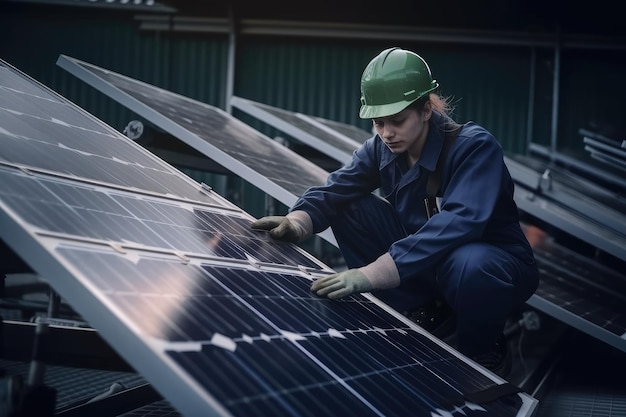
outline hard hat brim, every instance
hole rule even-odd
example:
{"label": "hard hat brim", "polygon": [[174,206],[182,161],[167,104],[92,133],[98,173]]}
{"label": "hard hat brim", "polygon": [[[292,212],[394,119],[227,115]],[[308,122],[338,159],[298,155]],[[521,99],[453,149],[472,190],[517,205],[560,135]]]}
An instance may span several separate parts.
{"label": "hard hat brim", "polygon": [[362,105],[359,112],[359,117],[363,119],[371,119],[391,116],[397,114],[416,101],[428,94],[436,90],[440,85],[433,79],[431,83],[431,88],[425,91],[415,99],[409,100],[405,100],[393,103],[378,105]]}
{"label": "hard hat brim", "polygon": [[410,101],[403,101],[395,103],[386,104],[382,105],[362,105],[359,112],[359,117],[363,119],[369,119],[386,117],[394,115],[402,111],[416,100]]}

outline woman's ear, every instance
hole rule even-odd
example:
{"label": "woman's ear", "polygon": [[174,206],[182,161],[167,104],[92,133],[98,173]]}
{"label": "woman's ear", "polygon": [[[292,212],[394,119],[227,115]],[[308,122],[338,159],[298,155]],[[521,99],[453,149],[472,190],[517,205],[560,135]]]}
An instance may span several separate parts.
{"label": "woman's ear", "polygon": [[432,114],[432,105],[430,101],[431,100],[429,100],[424,103],[424,105],[422,111],[424,121],[428,121],[430,118]]}

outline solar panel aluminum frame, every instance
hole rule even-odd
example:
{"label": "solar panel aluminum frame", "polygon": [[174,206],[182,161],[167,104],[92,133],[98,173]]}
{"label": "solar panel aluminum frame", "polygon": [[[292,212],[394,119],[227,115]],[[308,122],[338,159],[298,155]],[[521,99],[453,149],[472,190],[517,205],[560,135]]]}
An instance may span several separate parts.
{"label": "solar panel aluminum frame", "polygon": [[626,333],[620,336],[612,333],[600,327],[586,319],[578,315],[571,313],[563,308],[544,298],[535,294],[527,302],[527,304],[573,327],[584,333],[585,333],[626,353]]}
{"label": "solar panel aluminum frame", "polygon": [[[209,158],[270,195],[288,207],[292,206],[297,200],[298,196],[252,169],[248,166],[192,132],[186,129],[179,124],[131,96],[87,69],[86,67],[96,67],[88,63],[61,54],[57,61],[57,65],[74,75],[165,131],[184,142]],[[218,114],[235,122],[241,127],[250,131],[251,136],[257,136],[279,147],[283,147],[219,108],[167,91],[168,94],[175,95]],[[313,166],[313,164],[296,153],[285,148],[291,155],[287,163],[293,163],[296,167],[301,164],[307,166]],[[317,234],[322,238],[337,247],[336,239],[329,228]],[[122,75],[115,75],[136,83],[146,84]],[[323,171],[320,167],[314,166],[318,170]]]}
{"label": "solar panel aluminum frame", "polygon": [[626,189],[626,182],[623,177],[614,174],[596,165],[589,164],[564,154],[556,152],[551,152],[547,147],[533,143],[529,143],[529,150],[530,154],[534,154],[540,157],[552,160],[557,164],[581,173],[586,177],[593,178],[597,181],[607,184],[609,187],[619,189]]}
{"label": "solar panel aluminum frame", "polygon": [[[318,131],[318,136],[310,133],[266,111],[256,102],[236,96],[232,96],[230,102],[232,106],[241,110],[278,129],[296,139],[302,143],[312,147],[333,159],[343,164],[348,163],[352,158],[352,152],[348,152],[345,148],[356,150],[361,144],[354,140],[330,128],[314,118],[297,112],[293,112],[282,109],[276,110],[287,113],[310,125],[314,130]],[[321,139],[322,136],[331,137],[338,142],[346,146],[342,149],[326,140]],[[272,107],[263,103],[261,106]]]}
{"label": "solar panel aluminum frame", "polygon": [[[563,181],[566,174],[556,167],[545,166],[544,172],[538,172],[534,169],[510,158],[504,158],[514,180],[518,185],[542,195],[546,199],[558,204],[572,212],[580,215],[582,222],[597,224],[601,227],[620,235],[626,240],[626,223],[624,219],[624,213],[620,212],[619,208],[625,206],[623,197],[600,186],[574,174],[568,174],[569,185]],[[603,201],[615,201],[615,207],[607,206]]]}

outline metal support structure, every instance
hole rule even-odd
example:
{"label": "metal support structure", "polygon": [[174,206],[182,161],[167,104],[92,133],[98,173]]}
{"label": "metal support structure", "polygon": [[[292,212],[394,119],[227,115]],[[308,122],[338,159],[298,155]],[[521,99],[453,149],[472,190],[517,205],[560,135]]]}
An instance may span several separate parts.
{"label": "metal support structure", "polygon": [[526,148],[524,153],[529,154],[530,152],[530,147],[532,143],[534,124],[533,122],[534,118],[535,101],[536,83],[537,54],[536,47],[530,47],[530,54],[529,77],[529,92],[528,105],[527,128]]}
{"label": "metal support structure", "polygon": [[228,51],[226,75],[226,84],[224,101],[225,111],[230,114],[232,114],[232,110],[230,102],[231,97],[234,95],[234,82],[236,70],[236,52],[237,30],[237,24],[233,8],[231,5],[230,9],[230,13],[228,37]]}
{"label": "metal support structure", "polygon": [[560,30],[557,29],[557,41],[554,47],[554,56],[553,79],[553,94],[551,127],[550,146],[550,160],[553,161],[554,159],[553,155],[555,155],[557,151],[558,131],[559,100],[560,67],[561,46],[560,45]]}

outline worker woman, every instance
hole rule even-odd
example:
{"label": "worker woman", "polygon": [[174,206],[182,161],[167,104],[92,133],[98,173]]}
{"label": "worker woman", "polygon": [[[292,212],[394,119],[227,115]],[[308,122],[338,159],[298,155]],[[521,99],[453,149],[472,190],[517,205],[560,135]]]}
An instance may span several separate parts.
{"label": "worker woman", "polygon": [[514,184],[504,162],[502,148],[490,132],[473,122],[460,125],[451,119],[448,102],[434,91],[439,87],[425,61],[413,52],[396,47],[383,51],[370,61],[362,74],[360,118],[372,119],[376,134],[355,151],[350,163],[330,174],[325,185],[310,188],[297,201],[286,216],[268,216],[254,222],[252,228],[266,230],[276,239],[299,242],[330,226],[349,269],[315,281],[310,290],[318,296],[339,299],[355,293],[369,292],[441,338],[454,331],[454,346],[461,352],[501,376],[509,372],[511,363],[503,331],[508,315],[523,305],[538,287],[538,272],[532,250],[520,227],[518,209],[513,199]]}

